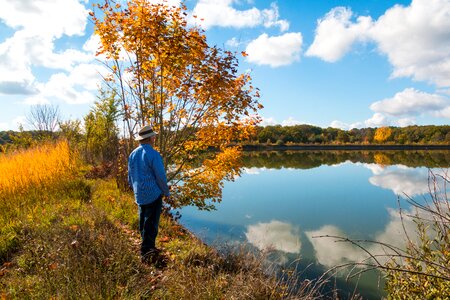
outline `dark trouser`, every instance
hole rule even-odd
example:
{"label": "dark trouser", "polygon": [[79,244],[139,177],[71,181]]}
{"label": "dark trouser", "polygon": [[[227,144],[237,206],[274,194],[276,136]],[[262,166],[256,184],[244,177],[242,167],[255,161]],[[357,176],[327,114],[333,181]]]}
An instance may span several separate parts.
{"label": "dark trouser", "polygon": [[157,237],[158,231],[159,222],[162,206],[162,196],[161,196],[153,202],[149,204],[145,205],[139,205],[139,228],[141,235],[142,239],[141,250],[141,255],[143,256],[155,249],[156,235]]}

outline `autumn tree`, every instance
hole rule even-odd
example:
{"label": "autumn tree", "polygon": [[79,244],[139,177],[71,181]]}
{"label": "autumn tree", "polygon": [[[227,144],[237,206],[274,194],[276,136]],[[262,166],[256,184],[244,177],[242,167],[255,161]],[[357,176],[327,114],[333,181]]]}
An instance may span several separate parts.
{"label": "autumn tree", "polygon": [[392,129],[388,127],[381,127],[376,129],[374,137],[374,141],[381,143],[382,143],[388,140],[392,133]]}
{"label": "autumn tree", "polygon": [[[247,73],[239,74],[237,54],[208,45],[202,29],[187,25],[185,6],[171,7],[165,4],[153,4],[147,0],[130,0],[125,8],[118,2],[107,0],[102,4],[97,5],[99,11],[92,15],[95,26],[95,34],[100,38],[101,46],[97,53],[111,73],[105,77],[106,84],[118,95],[120,110],[123,116],[124,135],[128,139],[127,152],[131,151],[133,136],[137,127],[147,124],[152,125],[159,134],[156,146],[160,152],[168,169],[168,179],[172,187],[174,207],[192,204],[207,210],[214,201],[220,201],[223,180],[232,180],[239,172],[240,148],[230,146],[231,141],[247,139],[258,119],[254,116],[260,107],[258,90],[251,85],[251,77]],[[217,151],[206,151],[213,148]]]}

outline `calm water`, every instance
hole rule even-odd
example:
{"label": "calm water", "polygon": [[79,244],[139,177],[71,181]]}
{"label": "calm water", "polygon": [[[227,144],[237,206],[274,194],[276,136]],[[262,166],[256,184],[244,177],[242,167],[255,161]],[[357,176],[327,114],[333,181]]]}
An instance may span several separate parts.
{"label": "calm water", "polygon": [[[415,199],[422,199],[428,195],[428,182],[429,170],[439,173],[445,172],[450,165],[450,151],[398,151],[386,152],[348,151],[304,152],[253,152],[247,154],[242,175],[233,182],[226,182],[223,192],[223,201],[216,205],[217,211],[205,212],[189,207],[182,210],[181,223],[209,244],[225,244],[246,243],[262,250],[268,247],[276,250],[278,264],[287,264],[300,258],[299,271],[310,265],[302,274],[303,278],[313,279],[325,271],[337,265],[364,260],[365,256],[363,252],[349,243],[335,243],[336,239],[316,236],[331,235],[360,239],[378,240],[402,246],[402,225],[398,212],[398,195],[403,208],[407,211],[411,209],[404,199],[404,193]],[[357,289],[366,299],[380,299],[384,293],[378,286],[378,274],[370,273],[360,277]],[[339,288],[346,293],[354,288],[353,283],[346,283],[344,279],[348,272],[340,272],[336,279]],[[375,245],[366,245],[369,250],[375,253],[381,249]],[[407,228],[412,228],[411,224],[406,224]]]}

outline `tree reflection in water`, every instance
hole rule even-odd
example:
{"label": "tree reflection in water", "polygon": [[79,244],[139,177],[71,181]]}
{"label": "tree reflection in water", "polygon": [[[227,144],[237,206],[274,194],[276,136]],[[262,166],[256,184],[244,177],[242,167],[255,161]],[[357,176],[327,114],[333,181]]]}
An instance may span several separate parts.
{"label": "tree reflection in water", "polygon": [[314,168],[323,165],[334,165],[346,162],[376,164],[384,166],[395,165],[402,165],[410,167],[446,168],[450,167],[450,151],[442,150],[433,150],[429,151],[421,150],[395,151],[391,150],[381,151],[346,151],[342,150],[312,151],[291,151],[250,151],[244,153],[243,161],[244,167],[272,168],[277,169],[285,168],[308,169]]}

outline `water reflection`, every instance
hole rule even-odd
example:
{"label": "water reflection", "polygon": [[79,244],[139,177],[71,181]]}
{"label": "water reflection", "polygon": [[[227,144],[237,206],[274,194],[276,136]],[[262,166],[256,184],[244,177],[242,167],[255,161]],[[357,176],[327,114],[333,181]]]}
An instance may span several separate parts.
{"label": "water reflection", "polygon": [[361,165],[370,170],[374,175],[378,175],[383,173],[383,172],[386,168],[385,166],[372,163],[362,163]]}
{"label": "water reflection", "polygon": [[245,168],[245,166],[242,170],[243,173],[251,175],[259,175],[261,172],[262,171],[266,170],[266,168],[259,168],[255,167]]}
{"label": "water reflection", "polygon": [[[361,262],[369,257],[367,253],[359,247],[349,242],[338,242],[334,237],[351,238],[353,234],[345,232],[337,226],[328,224],[318,228],[320,229],[304,231],[306,237],[313,247],[316,260],[322,265],[330,268],[348,263],[356,263]],[[275,220],[265,223],[259,223],[247,226],[245,234],[247,242],[251,244],[260,250],[276,250],[286,253],[299,254],[301,249],[301,232],[299,227],[292,224]],[[406,244],[406,236],[415,241],[416,230],[416,226],[411,216],[416,214],[417,212],[414,208],[404,211],[402,217],[397,209],[387,208],[387,212],[389,216],[389,220],[384,229],[373,237],[373,241],[378,241],[399,248],[404,248]],[[382,263],[386,260],[385,254],[391,253],[388,248],[382,246],[376,243],[366,243],[364,246],[366,250],[373,254],[378,256],[379,261]],[[422,213],[419,216],[423,218],[429,218]]]}
{"label": "water reflection", "polygon": [[332,225],[325,225],[317,230],[306,231],[305,234],[313,246],[316,259],[320,264],[329,268],[349,262],[358,262],[367,256],[363,252],[360,248],[355,247],[349,243],[342,243],[336,242],[336,240],[332,238],[328,238],[320,237],[326,235],[343,237],[347,236],[344,232],[336,226]]}
{"label": "water reflection", "polygon": [[428,171],[425,169],[417,169],[399,166],[392,168],[386,168],[381,171],[376,173],[373,177],[369,178],[370,183],[376,186],[391,190],[397,195],[405,195],[412,197],[427,193],[429,189],[428,186]]}
{"label": "water reflection", "polygon": [[[217,212],[200,212],[194,208],[183,208],[183,224],[210,243],[221,240],[246,242],[261,250],[269,248],[274,250],[289,263],[300,258],[303,267],[316,262],[313,270],[303,273],[311,279],[318,277],[329,268],[346,263],[357,263],[367,258],[367,254],[351,243],[341,243],[332,238],[314,238],[315,236],[330,235],[366,240],[381,241],[401,248],[405,246],[405,230],[410,239],[415,237],[415,224],[409,215],[416,215],[414,209],[405,201],[405,197],[399,199],[403,207],[403,220],[399,215],[397,195],[405,194],[421,201],[429,194],[428,183],[429,169],[438,174],[450,166],[450,151],[391,151],[382,153],[374,151],[335,151],[317,152],[299,151],[295,152],[264,152],[246,153],[241,177],[234,182],[226,182],[223,192],[223,201],[217,205]],[[362,291],[372,299],[380,299],[380,290],[373,275],[370,279],[361,280],[358,286],[365,285]],[[365,243],[365,247],[373,254],[386,254],[386,249],[375,243]],[[421,214],[422,219],[431,217]]]}
{"label": "water reflection", "polygon": [[[325,225],[316,230],[306,231],[305,234],[313,246],[316,258],[319,263],[329,268],[348,263],[356,263],[365,261],[370,257],[367,253],[359,247],[349,242],[337,241],[335,238],[323,236],[343,237],[341,238],[352,237],[352,233],[347,233],[333,225]],[[416,213],[413,210],[405,212],[402,219],[398,210],[394,209],[388,208],[389,220],[383,231],[377,234],[372,240],[380,242],[399,248],[404,249],[407,241],[405,231],[410,238],[414,239],[416,227],[410,215]],[[376,256],[379,262],[383,263],[387,261],[387,254],[394,254],[389,248],[385,247],[378,243],[369,243],[367,242],[362,244],[367,251]]]}
{"label": "water reflection", "polygon": [[247,227],[245,234],[247,241],[256,247],[261,250],[271,249],[281,251],[287,253],[300,253],[301,246],[300,237],[300,230],[298,226],[294,226],[291,224],[275,220],[268,223],[258,223]]}
{"label": "water reflection", "polygon": [[343,151],[339,150],[333,151],[328,150],[326,151],[253,151],[245,153],[244,162],[244,166],[250,168],[260,168],[279,169],[284,168],[307,169],[315,168],[324,165],[336,165],[345,162],[373,164],[382,166],[395,165],[403,165],[409,167],[446,168],[450,166],[450,151],[446,150],[438,150],[428,151],[422,150],[396,151],[392,150],[388,151]]}

